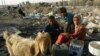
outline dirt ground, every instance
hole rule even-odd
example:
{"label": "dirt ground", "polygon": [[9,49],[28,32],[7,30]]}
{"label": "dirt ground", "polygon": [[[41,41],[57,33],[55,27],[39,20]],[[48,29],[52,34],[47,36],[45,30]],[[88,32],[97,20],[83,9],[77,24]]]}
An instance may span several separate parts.
{"label": "dirt ground", "polygon": [[[38,25],[36,27],[34,26],[29,25],[31,21],[30,19],[13,18],[9,16],[0,16],[0,56],[9,56],[6,46],[5,46],[5,41],[2,36],[3,31],[7,30],[8,29],[8,31],[14,31],[10,29],[11,27],[16,27],[18,29],[24,32],[23,34],[21,34],[22,36],[25,35],[25,36],[28,36],[28,37],[33,34],[34,35],[34,33],[40,31],[42,28],[41,28],[42,26],[37,27]],[[27,34],[27,33],[29,33]],[[9,28],[9,29],[8,28]]]}

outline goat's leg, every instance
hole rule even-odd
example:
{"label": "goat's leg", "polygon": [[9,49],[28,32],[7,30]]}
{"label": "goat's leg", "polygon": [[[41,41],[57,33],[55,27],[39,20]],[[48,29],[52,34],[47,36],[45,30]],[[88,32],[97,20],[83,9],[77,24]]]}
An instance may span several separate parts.
{"label": "goat's leg", "polygon": [[12,46],[7,42],[6,41],[6,46],[10,55],[10,56],[14,56],[13,49],[12,51]]}

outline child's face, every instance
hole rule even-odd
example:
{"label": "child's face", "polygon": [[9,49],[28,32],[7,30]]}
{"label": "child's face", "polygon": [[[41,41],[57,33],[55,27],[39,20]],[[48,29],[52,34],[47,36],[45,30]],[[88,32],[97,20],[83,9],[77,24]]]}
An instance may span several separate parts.
{"label": "child's face", "polygon": [[74,18],[73,21],[75,25],[78,25],[79,23],[79,19],[78,18]]}
{"label": "child's face", "polygon": [[65,16],[66,13],[60,13],[61,16]]}
{"label": "child's face", "polygon": [[51,26],[53,24],[53,20],[49,19],[48,21]]}

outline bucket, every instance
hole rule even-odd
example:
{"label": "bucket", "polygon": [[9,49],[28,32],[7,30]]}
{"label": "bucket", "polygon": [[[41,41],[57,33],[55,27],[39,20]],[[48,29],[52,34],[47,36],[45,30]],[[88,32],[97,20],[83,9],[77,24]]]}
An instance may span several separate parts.
{"label": "bucket", "polygon": [[91,41],[89,44],[88,48],[90,53],[95,56],[100,56],[100,41]]}
{"label": "bucket", "polygon": [[69,52],[71,56],[81,56],[83,52],[84,45],[84,41],[80,40],[75,40],[71,41],[69,49]]}

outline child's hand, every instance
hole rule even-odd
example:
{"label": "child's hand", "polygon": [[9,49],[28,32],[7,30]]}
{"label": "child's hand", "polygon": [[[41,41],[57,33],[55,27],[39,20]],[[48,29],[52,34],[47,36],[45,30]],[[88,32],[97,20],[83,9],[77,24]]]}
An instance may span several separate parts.
{"label": "child's hand", "polygon": [[68,35],[68,33],[60,33],[63,35]]}

